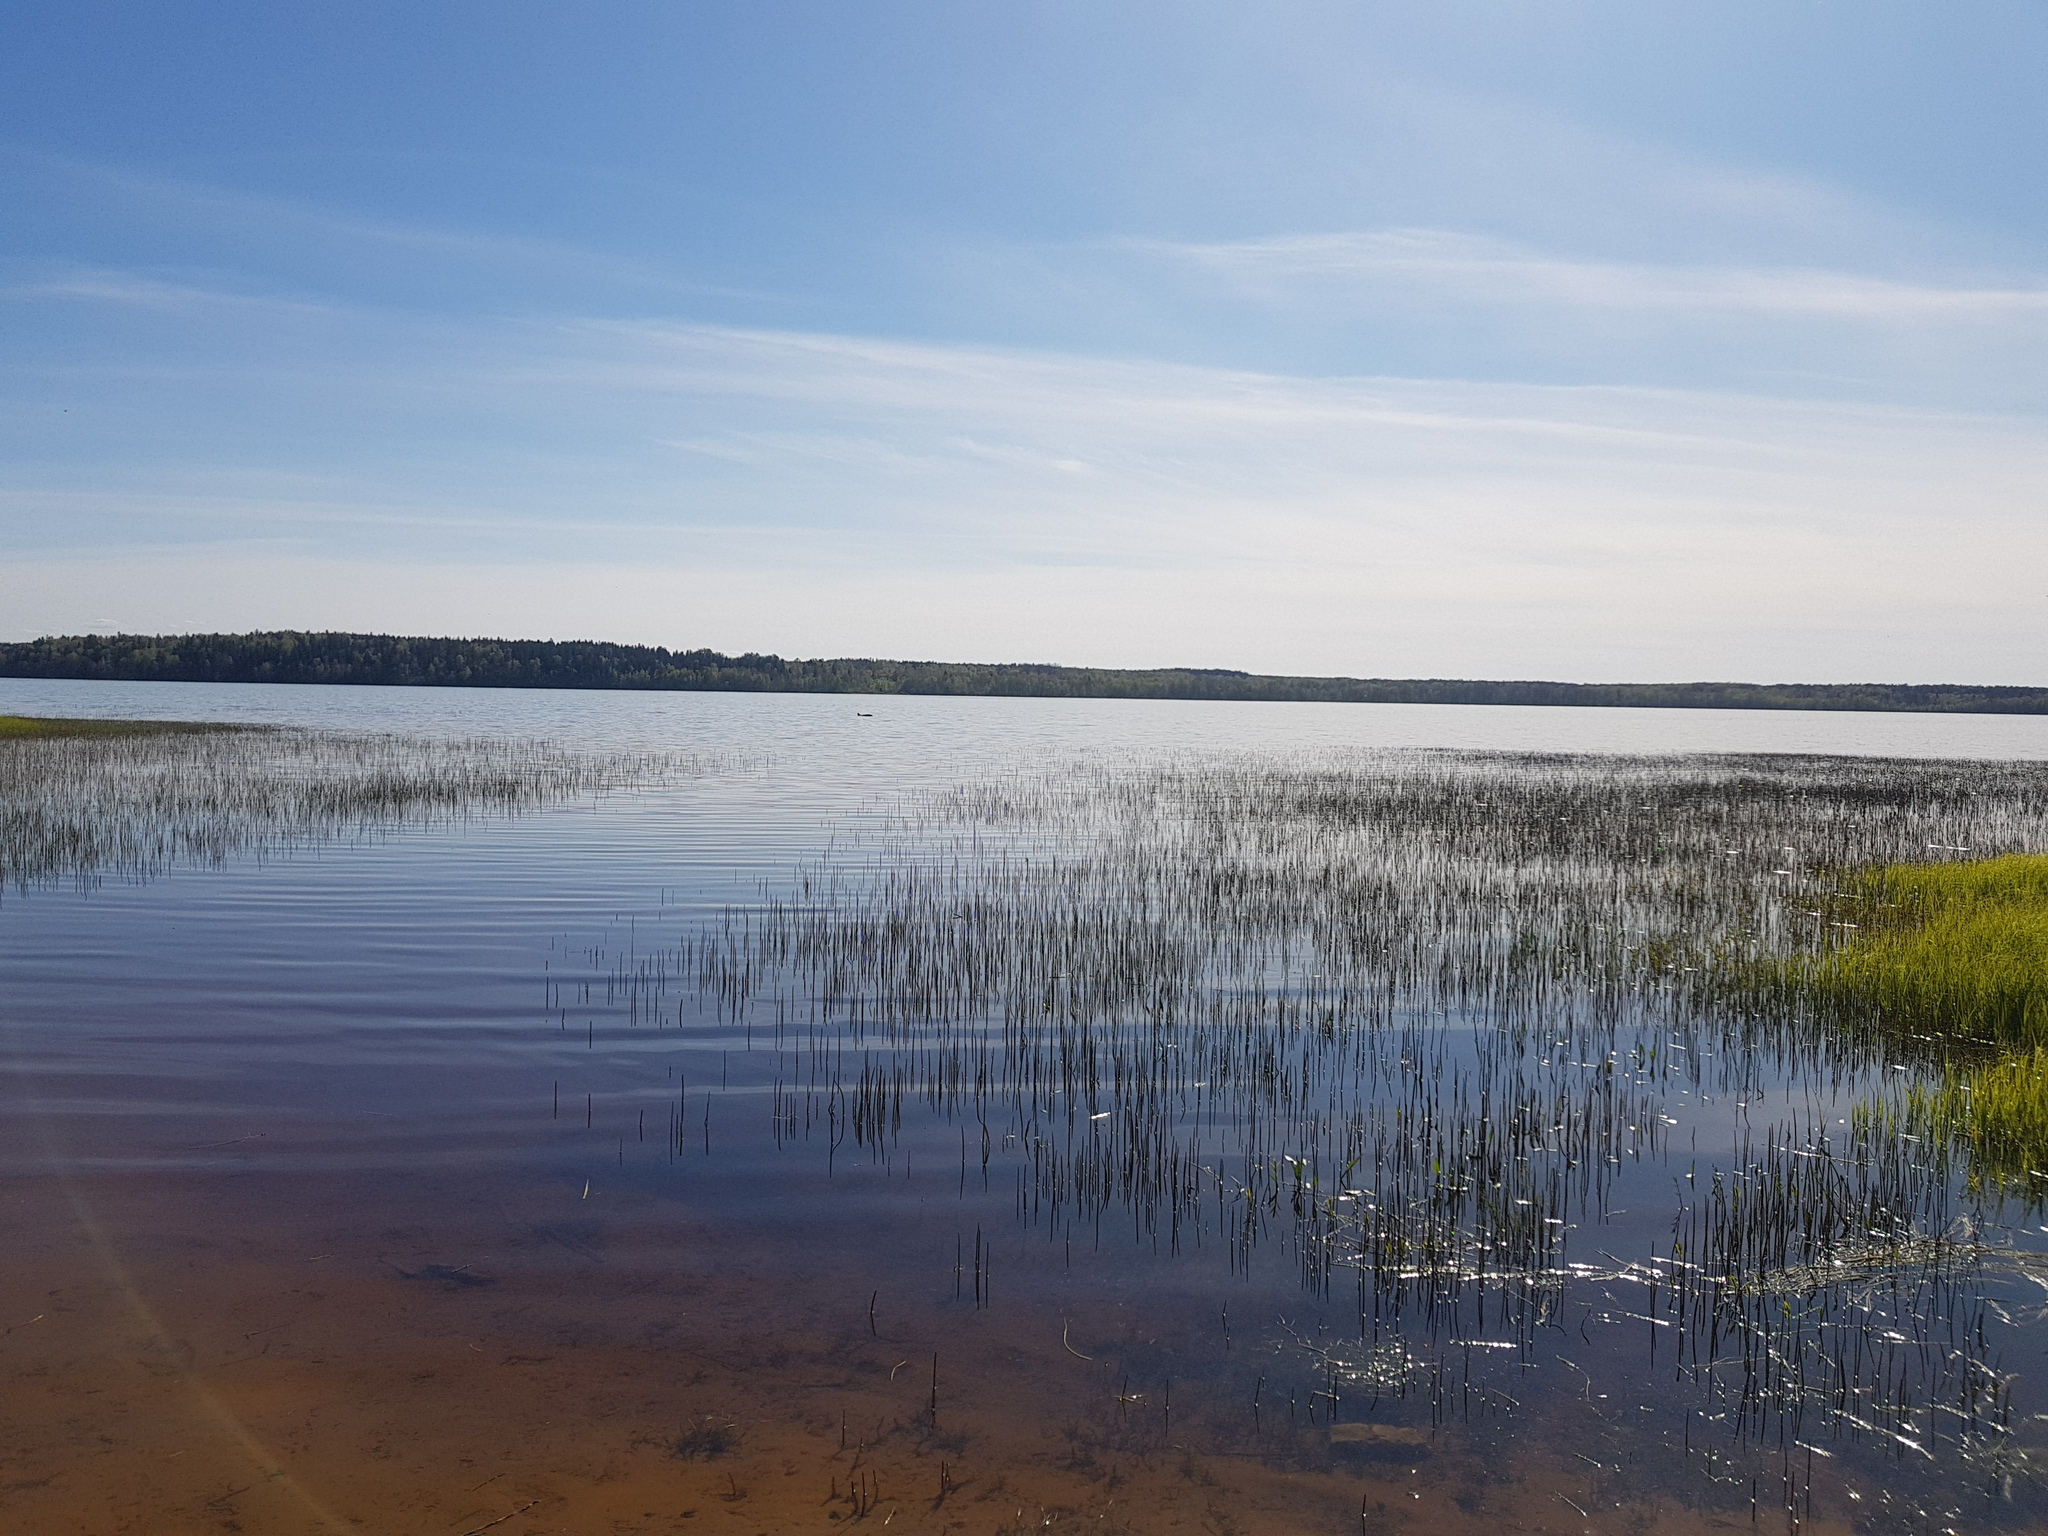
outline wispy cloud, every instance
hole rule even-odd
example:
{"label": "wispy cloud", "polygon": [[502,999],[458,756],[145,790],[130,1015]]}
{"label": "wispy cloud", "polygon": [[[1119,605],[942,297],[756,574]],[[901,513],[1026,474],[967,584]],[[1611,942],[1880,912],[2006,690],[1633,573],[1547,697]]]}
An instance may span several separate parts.
{"label": "wispy cloud", "polygon": [[17,415],[0,525],[10,557],[0,603],[16,627],[66,628],[65,593],[89,593],[95,620],[117,587],[166,624],[322,622],[445,628],[437,593],[461,591],[464,626],[810,650],[1246,665],[1282,670],[1614,674],[1617,654],[1639,675],[1767,675],[1794,644],[1805,675],[2027,677],[2048,668],[2036,571],[2048,563],[2037,489],[2048,477],[2048,432],[2037,419],[1704,391],[1311,375],[827,334],[579,317],[418,324],[408,317],[336,306],[283,310],[228,294],[171,316],[177,366],[12,368],[14,398],[79,403],[75,417]]}
{"label": "wispy cloud", "polygon": [[[573,284],[676,300],[718,298],[789,303],[790,295],[753,287],[703,281],[681,266],[582,243],[416,217],[398,218],[310,198],[279,195],[0,144],[0,187],[30,202],[83,202],[101,219],[129,227],[172,268],[197,271],[216,281],[227,271],[247,274],[251,286],[296,295],[349,290],[398,278],[421,299],[432,293],[437,310],[461,311],[447,284],[501,293],[509,282],[551,295]],[[149,301],[151,278],[132,277],[128,294],[137,301]],[[181,286],[165,280],[163,298]]]}
{"label": "wispy cloud", "polygon": [[1271,297],[1312,284],[1321,293],[1333,288],[1383,289],[1390,285],[1426,288],[1478,303],[1674,313],[1695,312],[1839,318],[1881,323],[1906,323],[1949,318],[2048,315],[2048,283],[2001,286],[1908,282],[1834,270],[1736,265],[1660,264],[1560,257],[1496,239],[1435,229],[1387,229],[1361,232],[1285,236],[1223,243],[1133,242],[1133,249],[1154,260],[1220,278],[1250,294]]}

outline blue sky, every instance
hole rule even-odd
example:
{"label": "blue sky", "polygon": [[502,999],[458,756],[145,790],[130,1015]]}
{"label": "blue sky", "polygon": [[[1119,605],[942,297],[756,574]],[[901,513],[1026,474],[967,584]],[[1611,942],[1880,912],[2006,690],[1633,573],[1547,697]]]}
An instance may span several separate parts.
{"label": "blue sky", "polygon": [[323,627],[617,639],[725,649],[1396,675],[2048,682],[2048,108],[2048,4],[2029,3],[1065,4],[50,4],[13,0],[0,25],[0,633]]}

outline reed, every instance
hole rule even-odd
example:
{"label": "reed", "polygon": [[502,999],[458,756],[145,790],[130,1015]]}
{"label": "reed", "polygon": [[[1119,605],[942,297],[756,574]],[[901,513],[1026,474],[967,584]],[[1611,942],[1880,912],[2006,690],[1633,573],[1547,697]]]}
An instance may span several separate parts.
{"label": "reed", "polygon": [[1836,1007],[1867,1009],[1907,1030],[2010,1048],[2048,1045],[2048,854],[2014,854],[1951,864],[1893,864],[1861,878],[1852,897],[1860,923],[1840,930],[1853,936],[1803,963],[1803,986]]}
{"label": "reed", "polygon": [[1973,1181],[1981,1188],[2025,1190],[2038,1199],[2048,1192],[2048,1048],[2038,1046],[1985,1063],[1949,1066],[1939,1086],[1916,1089],[1910,1101],[1911,1118],[1918,1124],[1953,1138],[1967,1150]]}
{"label": "reed", "polygon": [[[1838,871],[1903,866],[1933,842],[2013,855],[2048,845],[2048,774],[2037,765],[1756,757],[1602,758],[1389,751],[1317,758],[1193,756],[1137,765],[1083,762],[922,795],[835,836],[832,851],[665,945],[609,955],[602,993],[628,1027],[666,1016],[763,1057],[758,1085],[778,1147],[819,1142],[821,1176],[857,1156],[888,1173],[943,1147],[947,1189],[963,1202],[1007,1192],[1017,1226],[1059,1252],[1115,1234],[1165,1254],[1207,1250],[1235,1271],[1283,1255],[1323,1302],[1356,1293],[1357,1336],[1302,1335],[1245,1385],[1245,1402],[1406,1399],[1430,1417],[1502,1413],[1544,1337],[1585,1312],[1642,1319],[1713,1416],[1755,1445],[1797,1434],[1962,1441],[2005,1415],[1975,1275],[1993,1261],[1959,1195],[1945,1145],[1902,1138],[1899,1066],[1924,1066],[1930,1054],[1866,1007],[1832,1006],[1807,982],[1825,964],[1902,902]],[[1662,1162],[1683,1168],[1667,1246],[1622,1260],[1591,1245],[1632,1169]],[[1689,1102],[1739,1129],[1732,1151],[1682,1160],[1677,1117]],[[953,1289],[963,1303],[992,1304],[964,1229]]]}
{"label": "reed", "polygon": [[1938,1081],[1913,1086],[1899,1123],[1954,1145],[1966,1154],[1973,1188],[2048,1195],[2048,855],[2010,853],[1988,858],[1890,863],[1850,875],[1823,902],[1829,915],[1813,949],[1781,964],[1785,985],[1823,1017],[1853,1029],[1878,1029],[1940,1067]]}
{"label": "reed", "polygon": [[56,721],[0,736],[0,891],[68,878],[85,883],[110,875],[143,879],[175,864],[214,864],[243,851],[296,847],[485,815],[512,815],[569,799],[714,769],[722,764],[682,754],[577,752],[524,740],[450,740],[181,723]]}

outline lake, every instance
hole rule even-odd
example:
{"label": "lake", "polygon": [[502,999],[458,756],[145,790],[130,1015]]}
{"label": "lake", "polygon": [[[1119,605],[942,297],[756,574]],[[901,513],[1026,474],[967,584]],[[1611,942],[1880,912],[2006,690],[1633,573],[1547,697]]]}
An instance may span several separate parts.
{"label": "lake", "polygon": [[2048,1217],[2022,1192],[1988,1190],[1878,1113],[1936,1070],[1910,1042],[1773,1014],[1719,985],[1728,958],[1797,948],[1844,862],[2048,847],[2048,718],[0,682],[0,712],[234,723],[399,736],[481,756],[532,741],[638,768],[522,803],[285,822],[204,856],[174,851],[10,886],[0,897],[5,1421],[0,1520],[20,1531],[796,1531],[864,1523],[928,1531],[2031,1530],[2047,1513]]}

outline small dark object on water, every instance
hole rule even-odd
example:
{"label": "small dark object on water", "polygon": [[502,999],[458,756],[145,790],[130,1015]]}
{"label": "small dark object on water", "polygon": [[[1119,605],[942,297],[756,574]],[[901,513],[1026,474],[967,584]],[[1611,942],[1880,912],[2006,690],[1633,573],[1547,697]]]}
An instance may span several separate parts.
{"label": "small dark object on water", "polygon": [[675,1442],[673,1453],[678,1458],[692,1460],[714,1460],[737,1449],[738,1439],[735,1426],[732,1422],[708,1416],[695,1424]]}
{"label": "small dark object on water", "polygon": [[458,1288],[482,1288],[496,1283],[493,1278],[473,1273],[469,1265],[454,1267],[439,1264],[428,1264],[415,1271],[407,1271],[395,1265],[389,1265],[402,1279],[436,1281]]}

